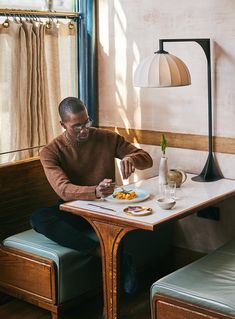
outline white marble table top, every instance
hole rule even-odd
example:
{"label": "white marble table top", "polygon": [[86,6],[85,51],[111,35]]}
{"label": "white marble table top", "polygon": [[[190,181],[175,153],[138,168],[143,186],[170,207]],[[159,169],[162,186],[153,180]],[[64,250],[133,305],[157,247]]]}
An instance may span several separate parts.
{"label": "white marble table top", "polygon": [[[188,174],[187,180],[181,187],[176,189],[176,205],[170,210],[164,210],[159,207],[156,200],[160,197],[158,177],[154,177],[146,180],[142,180],[136,183],[130,185],[136,188],[140,188],[148,192],[150,196],[148,199],[140,203],[133,203],[128,204],[108,202],[104,200],[90,201],[83,201],[79,200],[63,204],[64,206],[78,209],[80,215],[86,215],[86,212],[92,212],[94,216],[99,216],[99,219],[105,219],[122,221],[126,224],[133,224],[143,229],[153,229],[158,225],[167,221],[181,218],[188,214],[192,213],[197,210],[216,203],[235,195],[235,180],[223,179],[212,182],[196,182],[191,180],[191,178],[196,175]],[[140,205],[148,208],[152,208],[153,213],[146,216],[131,216],[124,213],[123,209],[130,205]],[[89,205],[90,202],[113,210],[107,210]]]}

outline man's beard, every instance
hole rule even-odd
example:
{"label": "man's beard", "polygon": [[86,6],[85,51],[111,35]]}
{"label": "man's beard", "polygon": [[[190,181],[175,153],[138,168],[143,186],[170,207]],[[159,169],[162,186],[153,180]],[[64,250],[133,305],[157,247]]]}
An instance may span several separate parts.
{"label": "man's beard", "polygon": [[77,141],[78,143],[82,143],[87,141],[89,137],[89,132],[88,130],[86,134],[78,134],[77,137]]}

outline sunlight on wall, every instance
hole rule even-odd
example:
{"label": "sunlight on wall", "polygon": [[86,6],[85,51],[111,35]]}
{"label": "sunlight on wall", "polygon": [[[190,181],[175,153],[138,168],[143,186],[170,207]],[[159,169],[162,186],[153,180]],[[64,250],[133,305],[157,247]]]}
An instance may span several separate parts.
{"label": "sunlight on wall", "polygon": [[[130,97],[133,93],[135,89],[133,87],[133,80],[132,82],[134,71],[138,64],[140,56],[136,43],[128,47],[129,41],[127,30],[127,20],[126,13],[123,8],[121,1],[114,1],[114,36],[115,58],[115,82],[116,86],[115,95],[116,104],[118,107],[118,115],[121,119],[123,124],[126,128],[133,126],[133,121],[137,127],[141,127],[141,120],[142,118],[141,113],[139,93],[141,91],[136,87],[137,96],[135,104],[129,102]],[[127,67],[131,64],[131,68]]]}
{"label": "sunlight on wall", "polygon": [[[141,128],[142,126],[141,106],[140,103],[140,88],[134,87],[133,91],[134,91],[136,98],[135,103],[136,103],[135,107],[134,118],[134,122],[136,126]],[[140,59],[140,53],[137,45],[135,41],[133,43],[133,57],[134,55],[132,66],[132,80],[133,82],[134,74],[134,73],[139,63]]]}
{"label": "sunlight on wall", "polygon": [[[124,126],[123,118],[124,114],[119,112],[119,108],[125,109],[126,114],[132,127],[145,129],[207,135],[207,98],[206,59],[199,45],[195,43],[171,43],[165,44],[165,49],[183,60],[189,68],[192,78],[192,86],[183,88],[173,88],[165,90],[151,89],[141,89],[133,87],[133,74],[140,60],[158,50],[158,38],[211,38],[212,51],[215,50],[215,56],[211,58],[214,69],[212,74],[213,88],[213,127],[215,135],[234,137],[234,108],[235,92],[232,88],[235,67],[234,60],[234,36],[233,30],[234,12],[231,0],[226,0],[222,2],[218,0],[210,0],[206,1],[200,0],[196,3],[192,3],[185,0],[181,0],[179,5],[172,5],[172,1],[150,0],[146,2],[141,1],[111,0],[100,0],[99,13],[100,17],[100,41],[105,50],[109,55],[103,53],[101,48],[99,63],[100,72],[99,79],[100,118],[102,124]],[[208,20],[207,11],[211,9],[211,16]],[[225,35],[229,36],[230,40]]]}
{"label": "sunlight on wall", "polygon": [[109,49],[110,51],[109,42],[109,26],[108,28],[109,22],[109,17],[108,4],[106,0],[101,0],[99,3],[99,28],[101,31],[99,34],[99,38],[100,42],[102,45],[103,50],[105,54],[109,55]]}
{"label": "sunlight on wall", "polygon": [[[125,109],[121,106],[119,106],[118,109],[119,116],[120,116],[124,125],[123,126],[128,129],[129,128],[131,127],[130,121],[129,121],[127,113]],[[117,93],[116,94],[117,96]]]}
{"label": "sunlight on wall", "polygon": [[114,37],[115,45],[115,62],[116,90],[115,94],[116,100],[117,105],[118,105],[121,116],[125,124],[129,123],[128,122],[125,112],[124,113],[122,109],[127,108],[127,92],[126,73],[125,71],[127,67],[127,60],[126,53],[127,49],[126,28],[126,17],[123,11],[119,1],[114,1],[114,8],[115,10],[114,21],[115,39]]}
{"label": "sunlight on wall", "polygon": [[[99,60],[99,116],[101,125],[119,128],[125,127],[127,134],[134,134],[129,129],[137,129],[195,134],[207,134],[207,83],[206,60],[201,48],[197,43],[165,43],[165,49],[183,60],[189,68],[192,78],[192,85],[184,88],[154,89],[133,88],[133,76],[137,66],[141,60],[158,49],[158,38],[211,38],[212,57],[213,105],[213,128],[216,136],[235,137],[234,123],[235,119],[235,90],[233,89],[235,73],[235,34],[234,29],[235,9],[235,1],[229,0],[200,0],[194,1],[182,0],[175,2],[171,0],[150,0],[146,1],[136,0],[99,0],[107,5],[108,19],[105,15],[105,22],[100,30],[101,45],[105,44],[104,34],[109,30],[109,55],[104,54],[101,49]],[[228,210],[231,215],[227,216],[227,207],[224,206],[220,222],[200,220],[187,221],[177,232],[174,245],[193,250],[201,249],[201,243],[207,251],[228,239],[234,234],[234,225],[231,221],[234,205],[234,200]],[[168,154],[168,168],[180,168],[188,172],[199,174],[206,160],[207,152],[169,147]],[[141,145],[145,150],[149,152],[155,162],[151,170],[137,171],[131,176],[134,181],[157,174],[161,155],[160,148],[154,145]],[[234,154],[228,154],[216,153],[216,158],[224,176],[228,178],[235,178],[234,170],[235,160]],[[194,225],[198,222],[199,232],[196,239],[201,238],[201,242],[195,240],[195,236],[191,236]],[[120,179],[120,184],[126,184],[133,181]],[[190,243],[182,237],[187,231]],[[103,6],[99,14],[104,21]],[[210,244],[208,241],[208,232],[210,235]],[[205,233],[205,227],[209,231]]]}
{"label": "sunlight on wall", "polygon": [[[158,50],[158,38],[212,38],[211,47],[215,49],[215,55],[212,60],[214,67],[212,75],[213,87],[213,127],[215,135],[235,137],[234,128],[234,108],[235,92],[232,88],[234,73],[234,46],[233,41],[228,41],[224,34],[228,34],[234,40],[233,26],[234,11],[228,8],[232,7],[230,0],[225,0],[227,8],[218,0],[199,1],[200,5],[183,0],[180,2],[180,6],[172,6],[172,1],[168,0],[162,3],[158,0],[150,0],[145,3],[141,1],[109,0],[100,0],[99,15],[100,26],[99,79],[100,124],[124,127],[129,123],[132,128],[177,132],[207,135],[207,86],[206,59],[199,45],[195,43],[165,43],[165,49],[183,60],[189,68],[192,78],[192,86],[183,88],[155,89],[142,89],[133,87],[133,75],[140,60]],[[213,17],[208,20],[206,12],[210,7]]]}

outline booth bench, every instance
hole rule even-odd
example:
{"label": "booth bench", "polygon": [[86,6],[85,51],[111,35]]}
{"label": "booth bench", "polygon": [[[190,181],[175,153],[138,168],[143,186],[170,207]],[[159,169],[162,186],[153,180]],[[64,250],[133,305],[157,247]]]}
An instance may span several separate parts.
{"label": "booth bench", "polygon": [[233,240],[213,252],[198,260],[162,278],[154,283],[151,288],[152,319],[226,319],[235,318],[235,240]]}
{"label": "booth bench", "polygon": [[5,165],[0,165],[0,238],[1,242],[0,249],[0,290],[4,293],[24,300],[51,311],[52,319],[57,319],[62,310],[74,303],[82,302],[96,292],[101,286],[101,262],[97,257],[89,256],[83,257],[75,250],[63,247],[48,239],[44,236],[36,232],[30,227],[29,222],[30,216],[32,212],[40,207],[50,206],[57,202],[58,198],[48,183],[43,171],[40,161],[37,159],[32,159]]}
{"label": "booth bench", "polygon": [[[54,205],[59,199],[50,186],[46,178],[41,164],[38,157],[13,163],[0,166],[0,292],[22,299],[50,311],[53,319],[57,319],[62,310],[72,305],[80,303],[101,289],[102,281],[101,262],[99,258],[91,256],[82,256],[76,251],[59,245],[31,229],[29,222],[31,213],[39,208]],[[140,230],[131,232],[124,237],[123,244],[132,255],[138,272],[145,269],[150,265],[156,269],[156,265],[163,265],[166,257],[171,255],[172,233],[172,225],[168,225],[155,232],[148,232]],[[93,231],[90,236],[97,238]],[[140,252],[139,245],[144,248]]]}

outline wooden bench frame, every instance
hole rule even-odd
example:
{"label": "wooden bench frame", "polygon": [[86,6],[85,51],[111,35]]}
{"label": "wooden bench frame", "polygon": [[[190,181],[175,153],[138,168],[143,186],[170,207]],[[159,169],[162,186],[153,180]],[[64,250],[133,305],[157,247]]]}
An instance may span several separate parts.
{"label": "wooden bench frame", "polygon": [[235,317],[217,312],[210,309],[201,307],[197,305],[190,303],[174,298],[159,294],[155,294],[152,300],[152,319],[234,319]]}
{"label": "wooden bench frame", "polygon": [[[0,248],[0,291],[5,292],[15,297],[32,303],[52,312],[52,317],[53,319],[58,317],[58,307],[56,304],[57,300],[56,295],[56,268],[54,262],[46,258],[23,252],[18,250],[2,246]],[[27,273],[27,282],[25,279],[24,273]],[[37,284],[39,277],[40,279],[40,285]]]}
{"label": "wooden bench frame", "polygon": [[[10,164],[0,165],[0,242],[7,237],[31,228],[29,222],[30,216],[33,211],[41,207],[49,206],[55,204],[58,198],[46,179],[42,166],[38,158],[31,158],[31,159],[20,161]],[[67,308],[78,303],[78,298],[62,304],[58,304],[56,293],[57,289],[56,268],[54,261],[44,257],[14,249],[5,247],[0,244],[0,292],[10,295],[51,311],[52,319],[58,319],[60,314]],[[78,297],[80,303],[92,295],[90,292]],[[27,273],[27,277],[22,275]]]}

